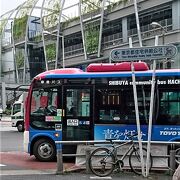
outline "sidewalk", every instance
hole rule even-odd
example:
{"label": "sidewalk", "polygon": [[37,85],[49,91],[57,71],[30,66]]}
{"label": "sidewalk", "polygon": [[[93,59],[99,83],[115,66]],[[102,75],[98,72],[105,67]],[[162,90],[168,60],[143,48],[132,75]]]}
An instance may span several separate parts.
{"label": "sidewalk", "polygon": [[[65,180],[76,179],[81,180],[80,178],[78,179],[77,177],[83,177],[82,180],[87,179],[100,179],[99,177],[95,176],[94,174],[90,173],[87,174],[86,171],[85,166],[77,166],[73,163],[65,162],[63,164],[63,175],[56,175],[57,167],[57,162],[40,162],[36,160],[34,156],[30,156],[26,153],[20,152],[2,152],[0,153],[1,159],[1,164],[7,165],[0,168],[2,179],[3,180],[7,179],[12,180],[18,180],[22,179],[31,180],[35,179],[36,180],[47,180],[49,179],[54,180],[58,179]],[[167,173],[161,172],[162,173],[151,172],[148,178],[145,178],[128,171],[122,171],[124,172],[117,173],[113,173],[112,176],[109,176],[101,179],[112,179],[115,180],[115,179],[130,180],[141,180],[146,179],[153,180],[172,180],[172,176],[165,174]],[[30,177],[31,174],[31,179]],[[42,176],[43,178],[40,177]]]}
{"label": "sidewalk", "polygon": [[[14,151],[16,152],[0,152],[0,158],[1,156],[0,164],[5,165],[0,167],[1,175],[15,175],[40,174],[55,174],[57,169],[57,162],[41,162],[36,160],[34,156],[30,156],[30,155],[24,152],[20,152]],[[63,169],[65,173],[69,172],[73,172],[77,171],[79,172],[82,170],[72,162],[64,162],[63,165]]]}
{"label": "sidewalk", "polygon": [[46,171],[46,174],[42,172],[42,174],[35,174],[37,173],[31,174],[12,175],[1,176],[2,180],[25,180],[47,180],[92,180],[104,180],[108,179],[119,180],[146,180],[172,180],[172,177],[161,174],[153,174],[151,175],[147,178],[145,178],[141,176],[136,175],[133,173],[122,173],[114,174],[111,176],[103,177],[99,177],[95,176],[92,174],[87,174],[83,172],[74,173],[74,172],[67,172],[62,175],[57,175],[54,173]]}

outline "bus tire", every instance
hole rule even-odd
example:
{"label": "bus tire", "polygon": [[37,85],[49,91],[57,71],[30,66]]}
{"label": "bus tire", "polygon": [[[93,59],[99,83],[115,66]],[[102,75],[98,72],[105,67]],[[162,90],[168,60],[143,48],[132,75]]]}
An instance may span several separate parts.
{"label": "bus tire", "polygon": [[33,147],[33,153],[37,160],[38,159],[40,161],[44,162],[53,161],[55,159],[56,155],[56,149],[54,143],[48,139],[42,138],[44,139],[40,139],[36,141]]}
{"label": "bus tire", "polygon": [[18,132],[24,132],[24,123],[22,122],[20,122],[17,124],[17,128]]}

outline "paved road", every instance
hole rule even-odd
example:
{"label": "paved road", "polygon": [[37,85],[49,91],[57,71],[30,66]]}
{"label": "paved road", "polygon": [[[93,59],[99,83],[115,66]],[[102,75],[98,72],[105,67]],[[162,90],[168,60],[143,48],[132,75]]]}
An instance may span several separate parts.
{"label": "paved road", "polygon": [[[34,156],[31,156],[23,151],[23,133],[17,131],[17,129],[13,127],[11,127],[11,124],[10,117],[3,117],[1,122],[0,123],[0,165],[1,175],[3,175],[3,177],[8,175],[9,176],[25,174],[42,174],[47,173],[47,172],[51,174],[55,172],[56,170],[57,163],[55,162],[40,162],[36,160]],[[71,163],[64,163],[64,169],[68,170],[75,169],[74,163],[70,162]]]}
{"label": "paved road", "polygon": [[0,131],[1,143],[0,151],[2,152],[6,152],[17,151],[22,152],[24,151],[23,146],[23,133],[21,133],[16,130],[11,130],[9,131]]}
{"label": "paved road", "polygon": [[18,132],[16,127],[11,127],[11,121],[10,117],[3,117],[1,121],[0,122],[0,133],[1,141],[0,152],[4,152],[17,151],[23,151],[23,133]]}

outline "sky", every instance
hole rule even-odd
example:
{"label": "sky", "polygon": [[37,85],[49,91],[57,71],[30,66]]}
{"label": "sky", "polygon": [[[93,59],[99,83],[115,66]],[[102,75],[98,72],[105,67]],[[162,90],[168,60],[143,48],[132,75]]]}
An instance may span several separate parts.
{"label": "sky", "polygon": [[[16,8],[17,7],[24,2],[28,0],[0,0],[0,16],[9,11]],[[66,10],[62,13],[64,13],[68,16],[73,16],[71,17],[77,16],[74,14],[77,14],[73,8],[68,9],[70,10]],[[79,0],[66,0],[64,6],[65,7],[70,6],[79,2]],[[76,11],[77,11],[77,5],[76,7]],[[37,1],[40,2],[42,3],[42,1]]]}
{"label": "sky", "polygon": [[0,0],[0,15],[1,15],[15,8],[24,2],[26,1],[24,0]]}
{"label": "sky", "polygon": [[[5,13],[15,8],[27,0],[0,0],[0,16]],[[66,1],[65,5],[69,4],[67,5],[69,6],[71,6],[69,5],[74,4],[78,2],[78,0],[68,0],[70,1]]]}

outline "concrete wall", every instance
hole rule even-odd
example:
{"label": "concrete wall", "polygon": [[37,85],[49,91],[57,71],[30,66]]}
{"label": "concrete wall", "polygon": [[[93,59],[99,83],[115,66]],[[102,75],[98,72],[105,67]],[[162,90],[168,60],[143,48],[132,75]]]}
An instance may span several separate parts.
{"label": "concrete wall", "polygon": [[172,14],[173,26],[173,30],[180,30],[180,0],[174,0],[172,4]]}

